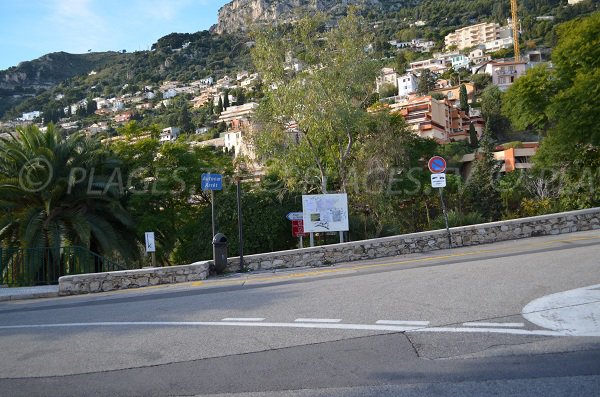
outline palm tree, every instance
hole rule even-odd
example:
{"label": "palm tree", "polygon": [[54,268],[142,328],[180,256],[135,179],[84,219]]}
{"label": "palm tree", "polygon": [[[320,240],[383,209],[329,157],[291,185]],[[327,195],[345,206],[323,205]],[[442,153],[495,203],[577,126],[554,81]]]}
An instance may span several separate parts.
{"label": "palm tree", "polygon": [[51,253],[59,252],[61,246],[82,246],[97,254],[129,260],[136,258],[139,254],[133,220],[120,201],[123,186],[118,164],[97,140],[88,138],[81,134],[62,137],[58,130],[50,124],[46,132],[42,132],[35,126],[18,128],[16,134],[0,137],[0,243],[1,247],[36,248],[50,248]]}

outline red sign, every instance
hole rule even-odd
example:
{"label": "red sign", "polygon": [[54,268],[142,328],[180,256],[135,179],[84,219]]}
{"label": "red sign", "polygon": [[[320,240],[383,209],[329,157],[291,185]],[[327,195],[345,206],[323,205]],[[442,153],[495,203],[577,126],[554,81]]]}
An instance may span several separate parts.
{"label": "red sign", "polygon": [[428,165],[429,170],[433,173],[443,173],[446,169],[447,164],[445,159],[439,156],[434,156],[429,160]]}
{"label": "red sign", "polygon": [[307,233],[304,233],[304,231],[303,220],[292,220],[292,232],[294,237],[303,237],[307,236]]}

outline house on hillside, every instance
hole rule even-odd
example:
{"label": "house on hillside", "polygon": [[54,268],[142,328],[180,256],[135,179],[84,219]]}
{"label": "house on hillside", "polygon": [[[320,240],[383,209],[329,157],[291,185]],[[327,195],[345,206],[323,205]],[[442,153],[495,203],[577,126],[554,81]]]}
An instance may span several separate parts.
{"label": "house on hillside", "polygon": [[479,138],[483,132],[484,126],[484,122],[481,117],[474,115],[472,116],[465,112],[453,106],[451,101],[447,99],[437,100],[429,96],[424,96],[420,97],[413,97],[390,106],[392,112],[396,112],[401,114],[412,131],[421,137],[433,139],[442,144],[457,141],[470,140],[469,130],[471,123],[475,128]]}
{"label": "house on hillside", "polygon": [[509,60],[493,60],[477,66],[473,68],[473,74],[486,73],[492,76],[492,83],[500,88],[500,90],[505,91],[514,83],[514,81],[525,73],[527,69],[527,62],[522,62],[524,61],[517,62]]}
{"label": "house on hillside", "polygon": [[391,86],[397,89],[398,85],[398,81],[399,75],[393,68],[383,68],[380,72],[379,76],[376,77],[376,92],[381,93],[382,88],[386,86]]}
{"label": "house on hillside", "polygon": [[176,127],[166,127],[168,128],[164,128],[160,134],[159,138],[159,142],[161,143],[174,141],[179,137],[180,133],[180,128]]}
{"label": "house on hillside", "polygon": [[413,72],[409,72],[397,78],[398,96],[406,96],[415,92],[416,92],[418,85],[418,78]]}

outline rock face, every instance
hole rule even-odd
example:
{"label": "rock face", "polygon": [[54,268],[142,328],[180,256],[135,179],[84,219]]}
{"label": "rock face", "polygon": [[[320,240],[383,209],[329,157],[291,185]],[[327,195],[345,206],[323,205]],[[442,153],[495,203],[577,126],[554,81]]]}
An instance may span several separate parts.
{"label": "rock face", "polygon": [[334,18],[342,16],[350,5],[364,6],[365,9],[375,8],[385,10],[397,8],[402,4],[403,0],[277,0],[235,0],[221,7],[218,16],[218,24],[213,27],[213,31],[219,34],[246,31],[253,24],[277,24],[292,21],[305,12],[309,14],[321,11]]}

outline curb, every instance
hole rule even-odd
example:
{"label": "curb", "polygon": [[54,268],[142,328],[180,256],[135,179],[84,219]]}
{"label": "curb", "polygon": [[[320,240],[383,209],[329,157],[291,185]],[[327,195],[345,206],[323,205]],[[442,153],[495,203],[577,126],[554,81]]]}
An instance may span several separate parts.
{"label": "curb", "polygon": [[21,300],[34,299],[48,298],[59,297],[58,292],[43,292],[45,293],[40,293],[22,294],[12,295],[0,296],[0,302],[9,301]]}

